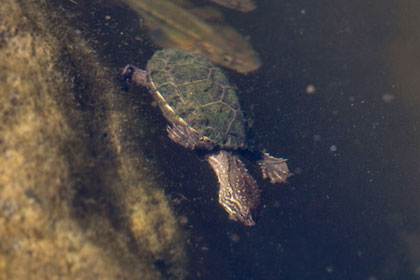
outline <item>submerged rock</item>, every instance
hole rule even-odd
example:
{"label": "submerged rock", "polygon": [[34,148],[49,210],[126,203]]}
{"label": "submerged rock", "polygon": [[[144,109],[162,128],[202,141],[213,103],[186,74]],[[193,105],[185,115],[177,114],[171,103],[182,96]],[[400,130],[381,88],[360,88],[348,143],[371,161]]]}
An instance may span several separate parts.
{"label": "submerged rock", "polygon": [[144,122],[127,109],[132,105],[112,83],[111,73],[101,64],[95,53],[75,31],[67,27],[56,11],[49,6],[48,1],[32,1],[4,0],[0,6],[0,237],[0,279],[184,279],[186,263],[183,234],[157,179],[154,163],[142,158],[142,144],[148,136],[143,133]]}

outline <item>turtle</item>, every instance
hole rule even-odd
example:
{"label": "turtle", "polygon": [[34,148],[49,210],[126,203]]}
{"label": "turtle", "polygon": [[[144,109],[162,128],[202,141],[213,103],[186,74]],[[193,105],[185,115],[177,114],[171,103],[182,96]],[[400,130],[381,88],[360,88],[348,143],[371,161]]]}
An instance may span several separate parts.
{"label": "turtle", "polygon": [[254,49],[250,41],[243,36],[234,28],[228,25],[219,12],[209,7],[203,8],[197,8],[191,3],[181,0],[173,1],[175,0],[124,0],[133,10],[139,13],[144,21],[145,25],[149,30],[150,39],[157,45],[162,48],[182,48],[206,57],[218,64],[243,74],[253,72],[260,68],[262,63],[259,55]]}
{"label": "turtle", "polygon": [[251,0],[208,0],[222,6],[236,10],[243,12],[249,12],[255,10],[256,6],[255,3]]}
{"label": "turtle", "polygon": [[[204,157],[217,175],[219,186],[219,202],[233,220],[241,222],[247,226],[255,225],[260,212],[261,200],[260,190],[255,180],[249,173],[240,157],[241,151],[249,151],[246,135],[247,129],[247,122],[241,107],[234,87],[230,83],[224,71],[202,56],[178,48],[170,48],[156,51],[148,62],[145,71],[129,64],[122,71],[122,78],[129,88],[132,84],[148,88],[168,122],[167,131],[169,138],[174,142],[188,149],[203,151]],[[264,179],[269,178],[272,183],[284,183],[291,174],[284,158],[276,158],[265,152],[259,150],[251,152],[258,155],[258,161]]]}

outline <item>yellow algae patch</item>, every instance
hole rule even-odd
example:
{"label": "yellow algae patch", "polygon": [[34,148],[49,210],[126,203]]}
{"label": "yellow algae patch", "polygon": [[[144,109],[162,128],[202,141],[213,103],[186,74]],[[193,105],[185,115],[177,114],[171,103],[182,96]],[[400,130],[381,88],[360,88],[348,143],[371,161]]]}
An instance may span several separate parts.
{"label": "yellow algae patch", "polygon": [[[26,1],[4,0],[0,6],[0,232],[0,279],[163,279],[184,279],[186,260],[183,237],[166,197],[161,190],[156,179],[154,163],[142,159],[142,142],[147,136],[141,133],[144,122],[127,109],[132,107],[112,81],[112,77],[98,59],[95,53],[62,19],[46,0]],[[167,270],[155,266],[155,261],[163,262]]]}

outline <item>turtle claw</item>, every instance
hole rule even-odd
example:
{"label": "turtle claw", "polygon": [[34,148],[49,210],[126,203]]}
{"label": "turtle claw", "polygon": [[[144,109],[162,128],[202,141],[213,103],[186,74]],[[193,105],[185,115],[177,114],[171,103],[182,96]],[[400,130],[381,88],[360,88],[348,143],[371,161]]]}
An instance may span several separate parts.
{"label": "turtle claw", "polygon": [[173,141],[178,144],[186,148],[191,149],[201,149],[210,150],[216,145],[204,137],[200,137],[200,135],[189,127],[182,124],[177,123],[172,125],[173,126],[168,125],[166,129],[168,133],[168,137]]}
{"label": "turtle claw", "polygon": [[194,149],[194,138],[192,138],[193,140],[192,141],[188,141],[189,138],[190,140],[192,135],[188,138],[187,127],[179,125],[175,125],[171,126],[169,124],[166,128],[168,135],[169,138],[174,142],[186,148]]}
{"label": "turtle claw", "polygon": [[276,158],[271,156],[267,153],[263,153],[263,159],[258,162],[262,172],[263,179],[269,178],[272,184],[286,182],[288,177],[292,176],[292,173],[290,173],[286,162],[288,159],[280,158]]}

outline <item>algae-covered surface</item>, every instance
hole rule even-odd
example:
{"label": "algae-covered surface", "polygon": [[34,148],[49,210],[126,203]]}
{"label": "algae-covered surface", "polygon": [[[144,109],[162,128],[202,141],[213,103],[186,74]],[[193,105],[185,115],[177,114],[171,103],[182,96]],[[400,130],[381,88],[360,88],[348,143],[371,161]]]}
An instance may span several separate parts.
{"label": "algae-covered surface", "polygon": [[[230,25],[248,37],[262,59],[262,68],[246,76],[226,70],[237,91],[243,109],[252,120],[251,139],[277,156],[285,156],[294,175],[286,185],[272,185],[258,176],[258,170],[246,162],[261,188],[263,205],[260,218],[252,229],[231,221],[217,202],[217,179],[201,155],[178,146],[167,138],[164,119],[147,90],[138,88],[123,89],[118,75],[128,62],[143,68],[157,47],[152,42],[141,17],[120,1],[29,1],[5,0],[0,8],[0,279],[315,279],[415,280],[419,278],[420,268],[419,112],[420,41],[418,35],[420,5],[415,1],[278,1],[256,1],[257,8],[248,14],[219,8]],[[208,5],[208,1],[196,0],[192,5]]]}
{"label": "algae-covered surface", "polygon": [[153,160],[145,156],[151,148],[145,137],[146,126],[144,121],[135,115],[135,103],[126,96],[114,80],[115,72],[106,67],[84,39],[62,19],[59,10],[45,1],[24,1],[6,0],[0,6],[0,234],[0,279],[184,279],[186,260],[183,233],[179,226],[158,178],[159,172]]}

